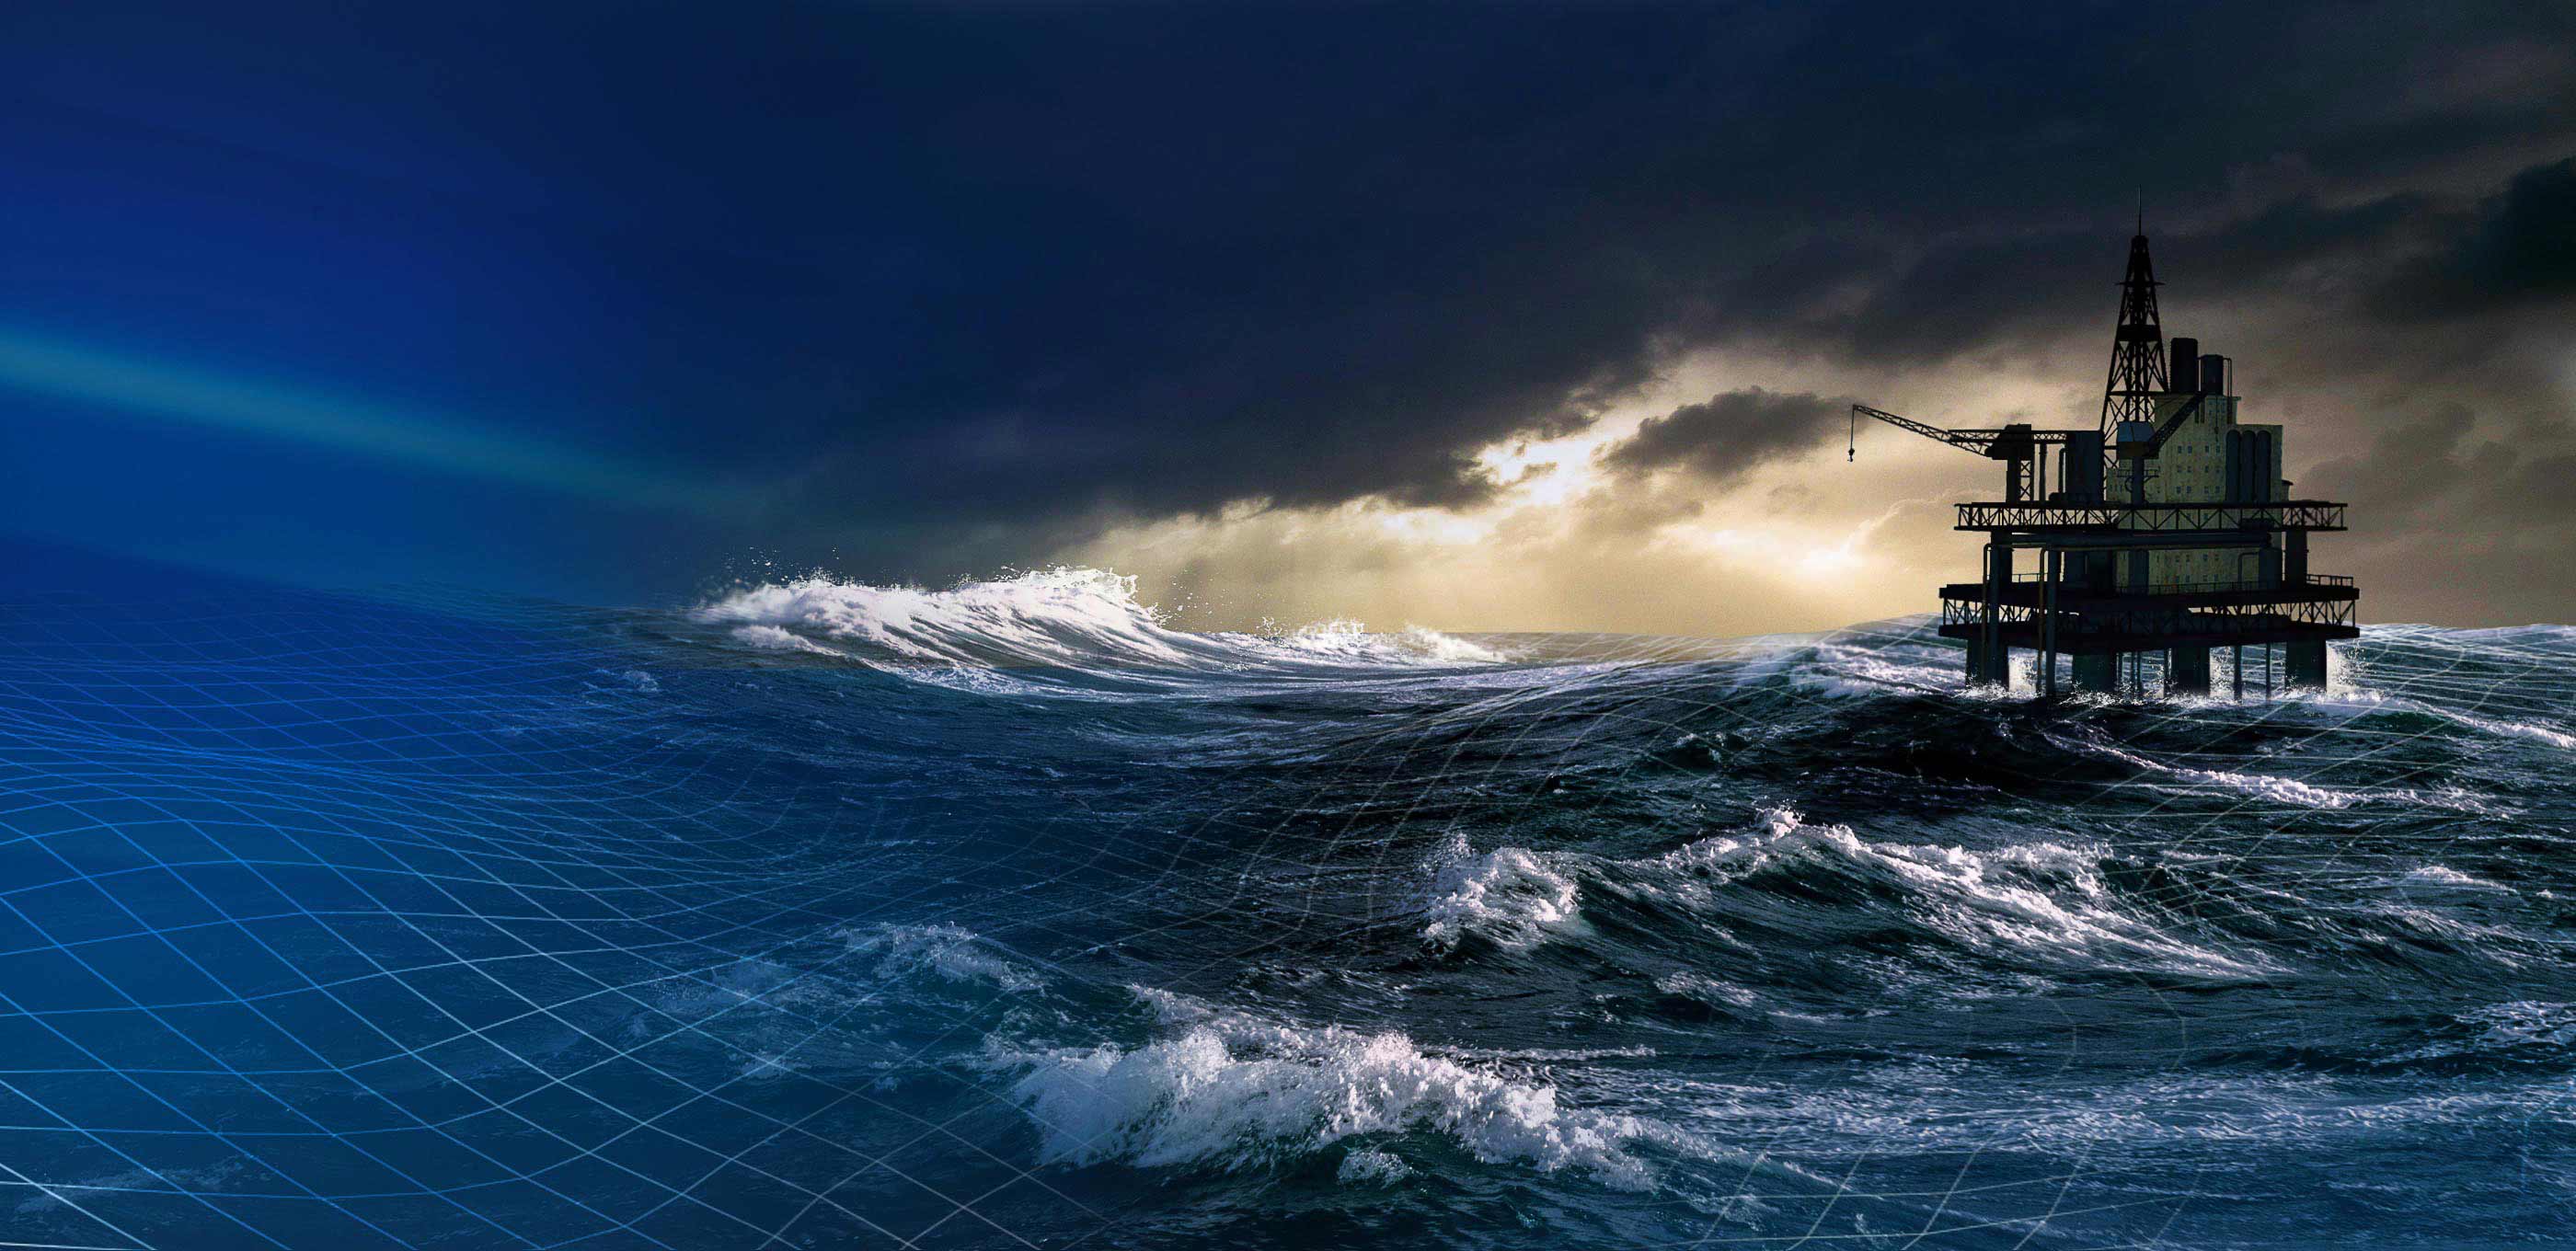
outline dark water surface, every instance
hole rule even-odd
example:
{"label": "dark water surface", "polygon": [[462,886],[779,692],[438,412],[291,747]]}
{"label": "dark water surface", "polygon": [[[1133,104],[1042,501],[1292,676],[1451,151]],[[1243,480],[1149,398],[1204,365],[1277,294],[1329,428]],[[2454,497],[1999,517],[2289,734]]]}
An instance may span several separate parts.
{"label": "dark water surface", "polygon": [[1955,691],[1956,656],[1911,618],[1818,637],[1711,643],[1582,636],[1196,636],[1161,629],[1107,576],[1058,573],[931,594],[812,584],[752,590],[690,612],[611,612],[422,592],[358,598],[132,573],[63,586],[30,574],[0,607],[0,1243],[161,1248],[1499,1246],[2114,1247],[2475,1246],[2576,1241],[2576,631],[2375,627],[2339,657],[2336,692],[2279,702],[2031,702]]}

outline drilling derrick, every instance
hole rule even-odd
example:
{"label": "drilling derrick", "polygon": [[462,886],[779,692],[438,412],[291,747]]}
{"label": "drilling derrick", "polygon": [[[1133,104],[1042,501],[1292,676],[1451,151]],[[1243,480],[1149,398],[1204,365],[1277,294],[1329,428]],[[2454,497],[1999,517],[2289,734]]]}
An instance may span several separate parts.
{"label": "drilling derrick", "polygon": [[2156,399],[2166,392],[2169,375],[2155,291],[2161,284],[2154,280],[2147,239],[2142,231],[2133,237],[2123,282],[2121,304],[2099,430],[2106,439],[2122,421],[2155,421]]}
{"label": "drilling derrick", "polygon": [[[1985,535],[1979,581],[1943,586],[1940,635],[1965,643],[1970,685],[2009,686],[2012,648],[2032,651],[2039,693],[2058,694],[2062,655],[2075,691],[2145,693],[2151,655],[2167,694],[2210,694],[2213,648],[2232,656],[2232,691],[2242,699],[2250,678],[2269,694],[2276,670],[2290,689],[2325,687],[2330,642],[2358,638],[2354,580],[2309,570],[2310,535],[2345,530],[2345,503],[2295,498],[2282,476],[2282,427],[2240,422],[2232,360],[2200,351],[2196,339],[2163,337],[2147,237],[2142,230],[2131,243],[2098,428],[2044,431],[2022,423],[1981,429],[1947,429],[1854,404],[1854,456],[1858,421],[1866,417],[2006,463],[2003,500],[1957,505],[1957,530]],[[2033,554],[2035,569],[2016,569],[2023,552]]]}

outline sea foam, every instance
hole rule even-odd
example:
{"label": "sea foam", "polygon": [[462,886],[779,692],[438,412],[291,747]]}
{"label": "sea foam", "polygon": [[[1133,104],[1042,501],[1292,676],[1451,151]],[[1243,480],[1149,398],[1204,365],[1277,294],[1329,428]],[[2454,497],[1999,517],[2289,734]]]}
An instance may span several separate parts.
{"label": "sea foam", "polygon": [[1628,891],[1703,911],[1720,906],[1719,890],[1753,885],[1753,879],[1775,875],[1798,878],[1811,887],[1836,879],[1871,888],[1867,895],[1894,900],[1915,926],[1982,951],[2009,950],[2050,958],[2124,956],[2158,967],[2227,977],[2267,972],[2265,962],[2226,955],[2178,937],[2123,906],[2110,890],[2101,870],[2109,854],[2103,847],[2036,841],[1979,851],[1957,846],[1868,841],[1843,825],[1809,825],[1792,809],[1762,809],[1752,832],[1699,839],[1658,857],[1603,866]]}
{"label": "sea foam", "polygon": [[[1691,1141],[1660,1121],[1562,1105],[1555,1087],[1428,1055],[1403,1033],[1270,1024],[1222,1013],[1187,1028],[1176,1037],[1135,1046],[1058,1049],[1004,1058],[1026,1069],[1011,1091],[1043,1130],[1042,1157],[1051,1162],[1205,1167],[1233,1171],[1286,1164],[1351,1139],[1426,1133],[1440,1135],[1481,1162],[1523,1164],[1544,1173],[1574,1170],[1621,1189],[1651,1189],[1653,1172],[1633,1148],[1646,1143],[1695,1154]],[[1355,1165],[1345,1156],[1344,1180],[1383,1182],[1398,1176],[1374,1159]]]}
{"label": "sea foam", "polygon": [[938,667],[1127,668],[1187,670],[1304,669],[1316,666],[1487,665],[1511,659],[1496,649],[1414,626],[1396,634],[1371,633],[1355,621],[1331,621],[1294,630],[1257,633],[1197,632],[1172,628],[1161,610],[1138,599],[1136,578],[1095,569],[1058,567],[936,590],[843,582],[819,576],[742,588],[695,608],[691,616],[702,624],[727,627],[734,642],[757,649],[832,652],[823,641],[856,648],[862,658]]}
{"label": "sea foam", "polygon": [[1561,871],[1538,854],[1520,847],[1502,847],[1477,856],[1462,837],[1454,834],[1433,859],[1434,877],[1425,911],[1424,939],[1440,947],[1453,947],[1470,932],[1508,949],[1525,949],[1556,933],[1579,926],[1579,887],[1569,871]]}

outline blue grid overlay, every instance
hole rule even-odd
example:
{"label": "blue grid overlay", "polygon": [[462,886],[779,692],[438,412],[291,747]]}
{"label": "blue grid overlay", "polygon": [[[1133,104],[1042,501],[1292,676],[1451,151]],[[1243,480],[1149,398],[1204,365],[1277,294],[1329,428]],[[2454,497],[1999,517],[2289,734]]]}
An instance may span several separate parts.
{"label": "blue grid overlay", "polygon": [[914,855],[908,877],[877,872],[820,848],[887,834],[886,812],[855,803],[816,761],[745,753],[725,719],[761,711],[724,671],[645,674],[586,617],[552,632],[524,606],[227,596],[141,605],[30,595],[0,607],[0,1245],[65,1247],[800,1246],[1010,1244],[1009,1213],[1032,1205],[1083,1220],[1079,1207],[945,1121],[990,1109],[991,1096],[962,1082],[953,1107],[809,1074],[800,1054],[830,1048],[829,1073],[899,1073],[934,1041],[989,1028],[999,994],[908,1007],[904,1035],[847,1028],[882,991],[839,935],[883,912],[919,911],[925,885],[983,864],[963,815],[954,856]]}
{"label": "blue grid overlay", "polygon": [[[1332,719],[1301,739],[1245,700],[1240,727],[1182,749],[1261,765],[1191,773],[1030,732],[1027,699],[935,693],[847,664],[781,672],[728,651],[665,646],[671,620],[431,594],[364,599],[232,589],[175,597],[0,595],[0,1247],[789,1247],[1115,1245],[1173,1173],[1129,1168],[1126,1186],[1040,1164],[1039,1133],[1006,1068],[971,1063],[985,1039],[1048,1035],[1043,1016],[1083,997],[1077,1042],[1134,1012],[1130,981],[1232,1001],[1264,970],[1330,963],[1347,936],[1410,914],[1414,859],[1438,834],[1540,806],[1529,790],[1485,785],[1536,759],[1591,778],[1597,804],[1687,802],[1624,784],[1644,742],[1672,752],[1719,732],[1704,670],[1613,666],[1569,697],[1555,680],[1460,697],[1397,681],[1355,690],[1368,708],[1408,707],[1382,731]],[[1760,1200],[1795,1220],[1867,1216],[1878,1237],[2158,1242],[2213,1204],[2198,1165],[2145,1176],[2000,1140],[1960,1158],[1841,1159],[1793,1114],[1748,1098],[1722,1131],[1749,1156],[1829,1162],[1812,1178],[1702,1169],[1703,1193],[1635,1196],[1632,1211],[1693,1245],[1778,1245],[1730,1217],[1727,1200]],[[2125,821],[2162,846],[2270,863],[2292,884],[2352,871],[2350,851],[2430,853],[2494,833],[2499,817],[2452,807],[2305,808],[2191,779],[2243,752],[2166,748],[2151,789],[2124,768],[2024,783],[2141,792]],[[2409,667],[2383,660],[2370,681],[2554,739],[2568,723],[2567,638],[2482,646],[2464,636]],[[2298,784],[2393,788],[2449,775],[2454,748],[2429,716],[2335,732],[2335,753],[2304,753],[2326,731],[2276,704],[2222,711]],[[2110,1033],[2067,1020],[2068,1059],[2162,1075],[2188,1056],[2193,1010],[2182,999]],[[887,926],[979,966],[1039,970],[1043,990],[1003,977],[893,981]],[[2549,1159],[2559,1103],[2483,1133]],[[2496,789],[2558,812],[2564,780],[2495,778]],[[2117,977],[2094,997],[2167,1003],[2161,982]],[[2185,714],[2149,705],[2126,711],[2132,741]],[[1556,1077],[1571,1103],[1616,1101],[1572,1068]],[[2560,997],[2563,976],[2534,962],[2520,997]],[[1483,731],[1524,702],[1540,709],[1501,744]],[[1105,703],[1082,718],[1117,742],[1129,714]],[[1755,1049],[1728,1069],[1750,1089],[1769,1061]],[[1896,628],[1871,644],[1947,654]],[[1686,827],[1688,813],[1644,808],[1641,823]],[[2210,904],[2168,883],[2176,907]]]}

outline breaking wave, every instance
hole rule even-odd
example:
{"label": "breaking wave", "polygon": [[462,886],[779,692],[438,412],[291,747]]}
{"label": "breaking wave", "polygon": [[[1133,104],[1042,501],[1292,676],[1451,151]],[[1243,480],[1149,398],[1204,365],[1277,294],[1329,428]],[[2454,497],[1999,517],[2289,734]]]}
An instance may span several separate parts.
{"label": "breaking wave", "polygon": [[1088,568],[1060,567],[935,590],[841,582],[818,576],[739,589],[692,610],[698,623],[725,628],[732,642],[754,649],[850,656],[895,667],[1310,672],[1319,668],[1502,664],[1512,658],[1497,649],[1415,626],[1394,634],[1369,633],[1358,622],[1336,621],[1269,633],[1195,632],[1172,628],[1161,610],[1138,599],[1136,578]]}
{"label": "breaking wave", "polygon": [[1659,856],[1627,860],[1571,853],[1547,856],[1514,846],[1476,855],[1455,835],[1437,856],[1422,936],[1437,946],[1452,947],[1470,933],[1509,951],[1587,932],[1580,906],[1585,882],[1605,895],[1678,910],[1699,924],[1777,923],[1783,902],[1837,911],[1836,927],[1874,927],[1994,953],[2087,967],[2140,967],[2221,978],[2257,976],[2280,970],[2260,955],[2232,955],[2187,938],[2144,914],[2144,902],[2120,899],[2104,872],[2114,858],[2106,847],[2031,840],[1981,852],[1957,846],[1866,841],[1844,825],[1810,826],[1794,810],[1761,809],[1754,828],[1742,833],[1701,838]]}
{"label": "breaking wave", "polygon": [[1403,1032],[1287,1025],[1239,1013],[1201,1012],[1175,1036],[1130,1047],[1111,1045],[1001,1054],[1001,1063],[1024,1070],[1011,1089],[1044,1133],[1043,1157],[1052,1162],[1204,1167],[1224,1171],[1284,1167],[1351,1142],[1337,1173],[1342,1181],[1382,1184],[1411,1171],[1397,1151],[1407,1136],[1436,1135],[1484,1164],[1520,1164],[1544,1173],[1574,1170],[1620,1190],[1652,1189],[1655,1173],[1640,1149],[1706,1156],[1707,1150],[1672,1127],[1652,1119],[1565,1106],[1556,1087],[1422,1052]]}
{"label": "breaking wave", "polygon": [[1475,933],[1507,949],[1523,949],[1544,940],[1551,933],[1579,925],[1579,888],[1571,875],[1551,867],[1539,855],[1521,847],[1504,847],[1477,856],[1461,835],[1453,835],[1437,854],[1423,937],[1440,947],[1454,947],[1466,934]]}

